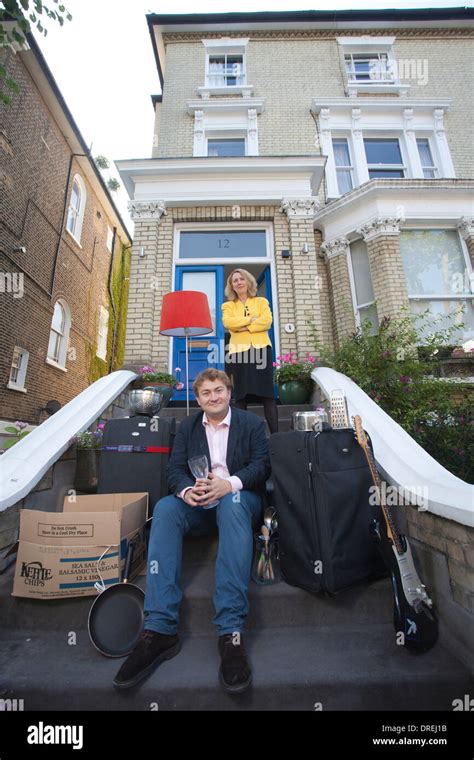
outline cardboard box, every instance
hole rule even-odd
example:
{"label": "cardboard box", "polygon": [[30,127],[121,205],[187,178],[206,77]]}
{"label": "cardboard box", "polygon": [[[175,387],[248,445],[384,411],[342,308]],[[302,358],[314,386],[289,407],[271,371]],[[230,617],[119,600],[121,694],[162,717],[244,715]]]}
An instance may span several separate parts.
{"label": "cardboard box", "polygon": [[[119,582],[122,576],[129,541],[136,538],[132,567],[129,578],[136,576],[146,560],[146,523],[148,507],[148,493],[119,493],[76,496],[74,503],[65,497],[61,513],[25,509],[21,511],[19,545],[12,596],[45,599],[98,595],[94,584],[102,579],[106,586]],[[98,560],[105,553],[98,568]]]}

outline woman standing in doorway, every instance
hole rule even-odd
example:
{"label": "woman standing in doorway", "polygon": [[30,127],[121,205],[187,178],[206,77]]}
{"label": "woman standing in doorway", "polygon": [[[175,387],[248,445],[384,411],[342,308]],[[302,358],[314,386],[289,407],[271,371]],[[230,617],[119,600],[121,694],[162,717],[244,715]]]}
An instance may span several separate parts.
{"label": "woman standing in doorway", "polygon": [[278,415],[273,386],[273,360],[271,343],[268,332],[273,320],[268,300],[262,297],[257,297],[257,283],[252,274],[243,269],[234,269],[228,277],[225,290],[226,301],[222,306],[222,316],[224,328],[230,332],[228,351],[228,361],[233,379],[235,403],[238,408],[246,410],[249,401],[256,401],[263,404],[265,416],[271,433],[278,432]]}

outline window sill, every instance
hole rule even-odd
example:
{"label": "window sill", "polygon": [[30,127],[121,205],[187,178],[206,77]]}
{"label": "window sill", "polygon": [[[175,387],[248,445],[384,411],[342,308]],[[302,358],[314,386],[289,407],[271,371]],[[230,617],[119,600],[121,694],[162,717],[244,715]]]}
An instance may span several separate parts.
{"label": "window sill", "polygon": [[26,388],[15,385],[14,383],[8,382],[7,386],[6,387],[11,390],[23,393],[27,393],[27,389]]}
{"label": "window sill", "polygon": [[402,84],[398,82],[390,83],[374,83],[370,84],[361,82],[348,82],[346,86],[349,97],[355,97],[360,93],[392,93],[401,96],[406,96],[410,88],[410,85]]}
{"label": "window sill", "polygon": [[73,235],[67,227],[66,230],[66,231],[68,235],[72,238],[78,247],[82,250],[82,246],[77,238]]}
{"label": "window sill", "polygon": [[105,362],[107,361],[107,355],[102,355],[98,353],[96,353],[96,358],[97,358]]}
{"label": "window sill", "polygon": [[45,363],[61,371],[66,373],[68,370],[64,367],[60,365],[56,362],[48,357],[45,359]]}
{"label": "window sill", "polygon": [[243,97],[250,97],[254,89],[252,85],[237,85],[235,86],[207,87],[205,86],[198,88],[198,93],[202,99],[208,99],[213,95],[240,95]]}

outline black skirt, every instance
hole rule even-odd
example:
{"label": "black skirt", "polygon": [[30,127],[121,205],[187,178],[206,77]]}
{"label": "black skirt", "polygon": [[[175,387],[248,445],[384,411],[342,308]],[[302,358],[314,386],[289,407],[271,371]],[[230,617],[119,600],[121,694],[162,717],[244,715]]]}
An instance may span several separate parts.
{"label": "black skirt", "polygon": [[256,348],[252,346],[249,350],[229,355],[226,368],[233,381],[233,397],[236,402],[247,397],[249,401],[264,397],[274,398],[273,363],[272,346],[266,346],[262,348]]}

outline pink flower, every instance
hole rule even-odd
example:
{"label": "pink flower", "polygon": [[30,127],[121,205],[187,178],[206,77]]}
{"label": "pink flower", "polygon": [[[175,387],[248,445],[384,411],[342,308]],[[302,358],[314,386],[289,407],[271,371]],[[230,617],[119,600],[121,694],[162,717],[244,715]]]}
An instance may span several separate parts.
{"label": "pink flower", "polygon": [[176,387],[177,390],[182,390],[184,387],[184,383],[180,382],[178,382],[175,387]]}
{"label": "pink flower", "polygon": [[180,367],[176,367],[175,370],[175,372],[180,372],[182,371]]}
{"label": "pink flower", "polygon": [[272,365],[274,367],[278,367],[278,363],[277,362],[273,362]]}
{"label": "pink flower", "polygon": [[99,423],[97,426],[97,430],[102,432],[105,427],[105,423]]}

